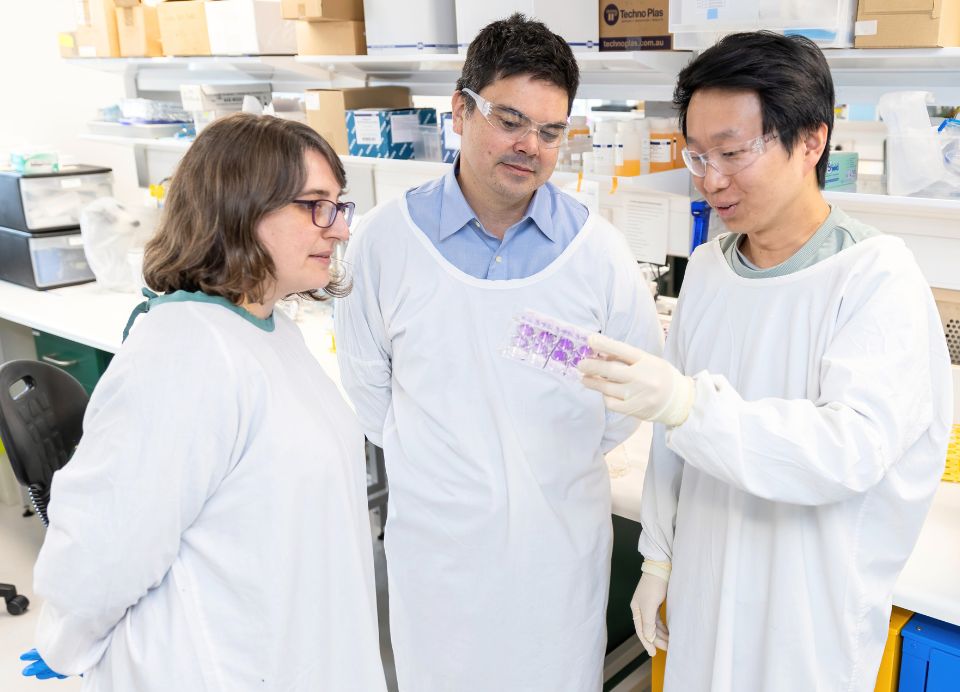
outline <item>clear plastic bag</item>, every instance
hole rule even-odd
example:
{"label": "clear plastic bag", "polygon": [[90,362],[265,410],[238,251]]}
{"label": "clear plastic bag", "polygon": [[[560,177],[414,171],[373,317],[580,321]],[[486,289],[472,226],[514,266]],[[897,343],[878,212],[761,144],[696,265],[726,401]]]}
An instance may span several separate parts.
{"label": "clear plastic bag", "polygon": [[139,288],[131,270],[129,255],[144,246],[154,231],[157,219],[156,211],[145,208],[132,211],[111,197],[102,197],[83,208],[80,217],[80,227],[87,261],[99,284],[105,288],[123,292],[135,291]]}
{"label": "clear plastic bag", "polygon": [[949,118],[943,121],[938,128],[938,133],[944,164],[948,171],[953,175],[960,176],[960,119]]}

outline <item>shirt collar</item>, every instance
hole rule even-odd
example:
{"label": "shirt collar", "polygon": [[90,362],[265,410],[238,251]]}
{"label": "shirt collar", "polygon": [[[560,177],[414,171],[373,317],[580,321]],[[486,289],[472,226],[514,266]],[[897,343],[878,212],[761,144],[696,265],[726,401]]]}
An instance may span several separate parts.
{"label": "shirt collar", "polygon": [[[442,200],[439,223],[439,240],[444,240],[457,232],[477,217],[465,198],[456,177],[459,167],[459,155],[448,172],[444,175],[442,187]],[[529,218],[549,240],[556,242],[556,232],[553,222],[553,198],[555,187],[548,182],[536,190],[520,223]]]}

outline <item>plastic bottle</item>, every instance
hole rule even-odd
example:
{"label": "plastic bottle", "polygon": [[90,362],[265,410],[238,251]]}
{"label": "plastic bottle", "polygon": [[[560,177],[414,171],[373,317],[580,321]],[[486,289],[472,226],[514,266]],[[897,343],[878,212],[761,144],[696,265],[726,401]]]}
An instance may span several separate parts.
{"label": "plastic bottle", "polygon": [[649,121],[646,118],[635,121],[635,128],[638,134],[641,152],[640,159],[640,174],[650,174],[650,148],[649,125]]}
{"label": "plastic bottle", "polygon": [[586,175],[594,173],[594,154],[591,152],[584,152],[581,157],[582,163],[582,171],[584,175]]}
{"label": "plastic bottle", "polygon": [[686,143],[680,127],[679,118],[675,118],[671,120],[671,125],[675,133],[676,144],[674,150],[674,155],[673,168],[684,168],[685,166],[682,155],[682,150],[686,147]]}
{"label": "plastic bottle", "polygon": [[615,175],[615,155],[616,123],[612,121],[601,121],[597,124],[594,139],[594,172],[599,175]]}
{"label": "plastic bottle", "polygon": [[592,140],[589,126],[586,117],[582,116],[572,116],[570,120],[567,143],[570,154],[570,162],[571,170],[579,172],[582,168],[582,154],[586,152],[592,152]]}
{"label": "plastic bottle", "polygon": [[640,175],[641,171],[641,148],[640,135],[633,121],[621,121],[618,125],[617,140],[618,138],[617,160],[615,172],[617,176],[626,176],[630,177]]}
{"label": "plastic bottle", "polygon": [[669,118],[650,118],[650,135],[650,172],[653,173],[666,171],[674,168],[674,162],[677,156],[676,149],[677,142],[676,135]]}

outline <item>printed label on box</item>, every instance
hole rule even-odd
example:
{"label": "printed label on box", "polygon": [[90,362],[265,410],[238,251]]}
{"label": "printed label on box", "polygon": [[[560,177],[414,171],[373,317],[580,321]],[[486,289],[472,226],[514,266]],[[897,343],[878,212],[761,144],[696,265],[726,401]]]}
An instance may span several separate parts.
{"label": "printed label on box", "polygon": [[380,128],[380,118],[378,113],[365,114],[357,113],[355,116],[355,121],[356,143],[362,145],[370,145],[379,146],[382,142],[382,138]]}
{"label": "printed label on box", "polygon": [[391,115],[390,120],[392,131],[392,141],[394,144],[414,142],[418,139],[418,132],[419,120],[417,114],[404,114],[402,115]]}

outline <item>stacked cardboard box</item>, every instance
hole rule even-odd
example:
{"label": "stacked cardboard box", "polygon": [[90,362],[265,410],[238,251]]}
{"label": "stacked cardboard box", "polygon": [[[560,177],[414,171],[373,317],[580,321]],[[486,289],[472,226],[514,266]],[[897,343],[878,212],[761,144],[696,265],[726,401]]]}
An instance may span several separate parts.
{"label": "stacked cardboard box", "polygon": [[941,47],[960,47],[960,0],[859,0],[854,45],[858,48]]}
{"label": "stacked cardboard box", "polygon": [[121,56],[128,57],[151,57],[163,55],[161,42],[157,8],[151,5],[145,5],[139,0],[114,0],[119,43],[119,51]]}
{"label": "stacked cardboard box", "polygon": [[169,0],[157,6],[160,35],[164,54],[170,56],[194,56],[211,55],[211,51],[207,25],[205,0]]}
{"label": "stacked cardboard box", "polygon": [[281,0],[282,17],[297,20],[296,37],[297,53],[301,55],[366,55],[366,41],[364,27],[363,0]]}

